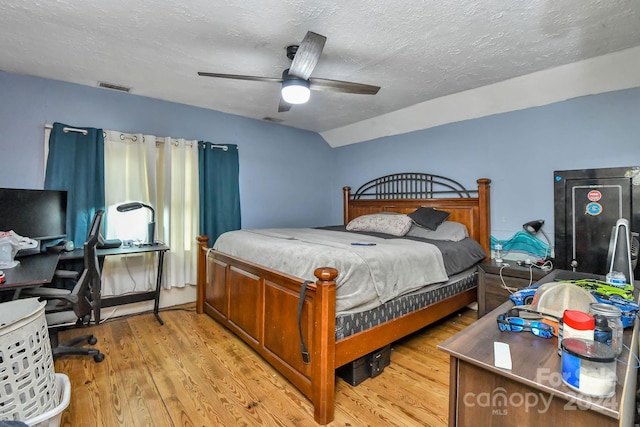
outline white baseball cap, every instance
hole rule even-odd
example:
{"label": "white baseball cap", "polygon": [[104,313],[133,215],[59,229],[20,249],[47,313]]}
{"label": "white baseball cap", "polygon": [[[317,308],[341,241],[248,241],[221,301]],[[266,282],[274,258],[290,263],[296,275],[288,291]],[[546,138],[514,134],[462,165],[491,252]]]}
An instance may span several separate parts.
{"label": "white baseball cap", "polygon": [[558,281],[545,283],[539,286],[530,305],[517,306],[516,308],[534,311],[543,314],[547,314],[559,319],[562,318],[565,310],[574,310],[589,313],[591,303],[597,303],[596,298],[587,290],[569,281]]}

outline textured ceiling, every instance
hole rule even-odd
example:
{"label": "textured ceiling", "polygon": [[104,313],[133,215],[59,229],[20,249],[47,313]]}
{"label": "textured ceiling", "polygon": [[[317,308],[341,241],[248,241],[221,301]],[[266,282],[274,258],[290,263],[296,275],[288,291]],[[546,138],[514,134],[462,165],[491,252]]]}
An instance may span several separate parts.
{"label": "textured ceiling", "polygon": [[[478,0],[391,2],[364,0],[192,0],[185,2],[173,0],[86,0],[5,0],[0,3],[0,70],[95,86],[102,82],[131,87],[131,93],[261,119],[273,119],[289,126],[320,132],[331,130],[432,99],[483,86],[519,76],[640,45],[640,0]],[[372,96],[313,91],[310,102],[278,114],[279,84],[273,83],[238,81],[197,76],[198,71],[276,77],[291,63],[285,56],[285,46],[299,43],[309,29],[327,37],[325,48],[312,76],[382,86],[379,94]]]}

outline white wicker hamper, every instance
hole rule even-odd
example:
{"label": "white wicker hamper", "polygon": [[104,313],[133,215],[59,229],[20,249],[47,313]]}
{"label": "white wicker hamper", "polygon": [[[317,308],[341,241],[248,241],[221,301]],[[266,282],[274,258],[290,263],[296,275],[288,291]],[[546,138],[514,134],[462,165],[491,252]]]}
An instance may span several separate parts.
{"label": "white wicker hamper", "polygon": [[56,373],[55,376],[59,395],[57,398],[58,405],[51,410],[34,418],[23,421],[31,427],[59,427],[61,423],[62,413],[70,404],[71,390],[70,380],[66,374]]}
{"label": "white wicker hamper", "polygon": [[45,303],[39,302],[37,298],[30,298],[0,303],[0,420],[21,420],[30,419],[48,412],[58,406],[59,400],[53,359],[45,315]]}

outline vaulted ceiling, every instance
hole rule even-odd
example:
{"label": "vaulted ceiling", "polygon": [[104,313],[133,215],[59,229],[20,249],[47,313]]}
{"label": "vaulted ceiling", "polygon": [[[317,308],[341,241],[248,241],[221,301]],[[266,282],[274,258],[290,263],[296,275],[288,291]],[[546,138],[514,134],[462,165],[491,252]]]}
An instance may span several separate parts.
{"label": "vaulted ceiling", "polygon": [[[326,132],[430,100],[640,45],[640,0],[483,0],[432,1],[310,0],[134,0],[86,1],[6,0],[0,4],[0,70],[65,81],[94,87],[103,82],[131,88],[131,93],[279,123],[316,132]],[[276,83],[233,80],[198,76],[198,71],[271,77],[278,77],[292,63],[285,55],[285,47],[300,43],[308,30],[328,37],[321,58],[310,76],[381,86],[377,95],[357,95],[313,90],[309,103],[278,113],[280,85]]]}

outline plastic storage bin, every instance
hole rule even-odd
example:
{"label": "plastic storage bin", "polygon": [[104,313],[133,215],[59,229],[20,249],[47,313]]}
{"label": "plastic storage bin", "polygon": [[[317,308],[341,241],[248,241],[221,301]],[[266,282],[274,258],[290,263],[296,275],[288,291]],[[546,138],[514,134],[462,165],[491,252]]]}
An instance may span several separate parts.
{"label": "plastic storage bin", "polygon": [[30,419],[50,411],[58,405],[59,395],[57,388],[53,359],[45,315],[45,303],[39,302],[37,298],[28,298],[0,304],[0,420],[23,420]]}
{"label": "plastic storage bin", "polygon": [[63,411],[69,406],[71,393],[71,388],[70,381],[67,375],[60,373],[56,373],[55,375],[58,392],[58,403],[56,407],[46,413],[25,421],[23,421],[31,427],[59,427]]}

